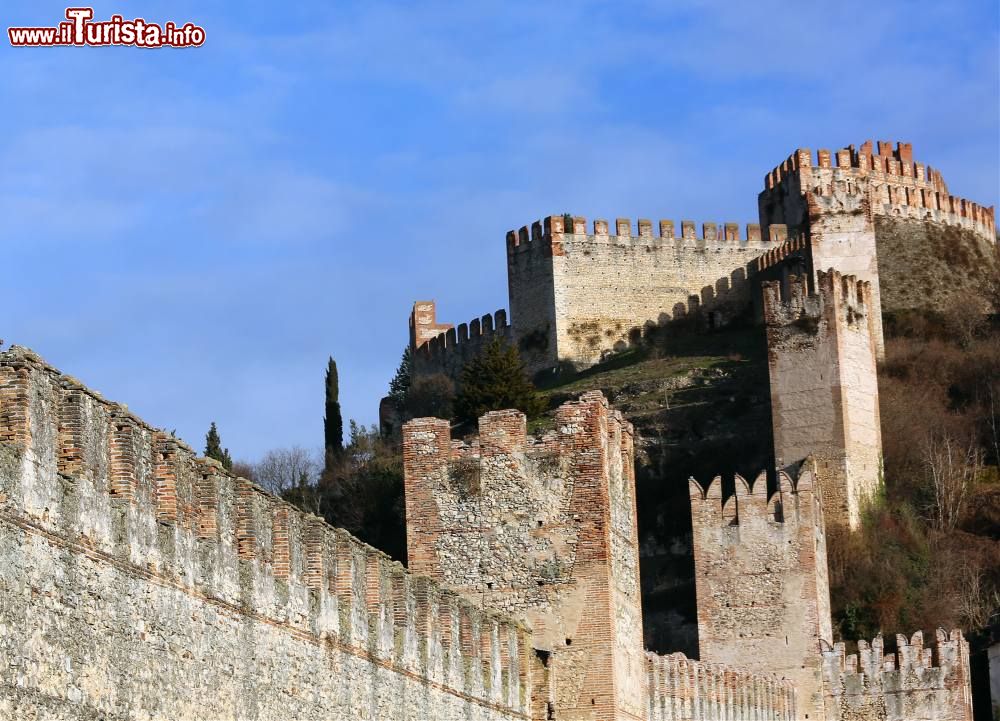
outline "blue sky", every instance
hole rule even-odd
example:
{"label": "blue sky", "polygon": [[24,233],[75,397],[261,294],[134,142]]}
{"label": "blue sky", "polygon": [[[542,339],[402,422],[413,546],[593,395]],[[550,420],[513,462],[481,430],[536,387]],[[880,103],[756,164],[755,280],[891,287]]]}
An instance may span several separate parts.
{"label": "blue sky", "polygon": [[[206,428],[214,420],[235,457],[254,460],[270,447],[322,444],[322,374],[329,354],[339,361],[344,416],[371,422],[406,341],[408,308],[416,298],[435,298],[444,321],[461,322],[506,305],[504,232],[551,213],[752,222],[764,174],[798,146],[835,148],[869,138],[910,140],[918,159],[941,169],[953,193],[990,206],[1000,200],[1000,18],[997,2],[743,2],[700,0],[649,2],[243,2],[96,2],[97,20],[114,14],[205,26],[208,41],[199,49],[67,48],[0,50],[0,236],[3,250],[1,338],[33,348],[57,366],[201,449]],[[4,0],[0,21],[6,26],[57,24],[66,3]]]}

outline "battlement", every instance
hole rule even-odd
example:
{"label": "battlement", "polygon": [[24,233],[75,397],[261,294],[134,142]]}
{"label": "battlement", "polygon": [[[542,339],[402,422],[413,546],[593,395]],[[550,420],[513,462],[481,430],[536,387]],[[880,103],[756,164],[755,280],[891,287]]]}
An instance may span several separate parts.
{"label": "battlement", "polygon": [[431,318],[423,323],[420,343],[414,343],[415,336],[411,331],[411,346],[413,367],[418,375],[442,373],[457,381],[466,362],[480,354],[484,346],[497,336],[509,342],[513,336],[513,330],[508,322],[506,309],[499,309],[493,314],[486,314],[467,323],[461,323],[456,327],[451,324],[436,323],[433,301],[419,301],[413,305],[415,309],[410,322],[412,329],[418,322],[417,307],[430,305]]}
{"label": "battlement", "polygon": [[767,476],[761,472],[753,484],[736,475],[734,493],[726,500],[718,476],[706,488],[693,479],[689,481],[697,602],[699,651],[702,661],[745,667],[752,672],[774,674],[792,680],[797,690],[798,717],[818,718],[823,704],[818,641],[832,638],[823,513],[814,460],[808,458],[800,465],[795,481],[786,471],[778,471],[776,492],[769,494]]}
{"label": "battlement", "polygon": [[490,339],[495,335],[508,335],[509,327],[506,310],[500,309],[493,314],[486,314],[467,323],[462,323],[455,327],[448,323],[447,329],[428,339],[417,351],[428,358],[447,352],[454,352],[456,348],[466,344],[475,344],[480,347],[484,340]]}
{"label": "battlement", "polygon": [[[785,261],[788,257],[798,254],[807,254],[811,248],[811,244],[805,236],[799,235],[783,242],[779,246],[768,251],[754,260],[754,268],[757,274],[761,274]],[[787,230],[787,226],[782,225],[777,227],[783,228]],[[773,231],[776,226],[773,225],[769,227]]]}
{"label": "battlement", "polygon": [[846,655],[844,643],[822,645],[823,669],[828,711],[834,721],[853,718],[861,711],[881,710],[883,718],[890,721],[957,721],[971,718],[971,702],[969,680],[969,646],[959,629],[949,634],[943,629],[937,629],[933,646],[925,647],[923,634],[919,630],[910,638],[897,634],[897,653],[885,655],[883,638],[879,635],[870,643],[858,641],[858,654]]}
{"label": "battlement", "polygon": [[[527,436],[525,414],[515,410],[489,412],[479,419],[479,437],[468,442],[451,441],[449,421],[425,417],[408,422],[403,429],[404,458],[407,483],[407,522],[410,568],[430,575],[468,594],[483,595],[503,608],[525,608],[546,602],[551,586],[570,581],[562,572],[569,572],[578,561],[589,560],[590,548],[578,557],[578,524],[566,522],[595,512],[576,496],[581,480],[574,471],[585,462],[589,482],[606,485],[610,476],[634,480],[633,429],[618,411],[610,409],[604,395],[595,390],[561,406],[556,412],[556,430],[539,437]],[[474,532],[491,533],[500,516],[506,519],[508,541],[514,544],[518,533],[531,538],[530,546],[550,549],[549,553],[535,553],[520,559],[483,559],[477,564],[468,564],[468,554],[455,547],[454,566],[442,546],[449,531],[461,532],[464,545]],[[575,539],[562,544],[567,555],[555,565],[550,534],[568,533]],[[508,518],[515,507],[520,507],[521,522],[515,524]],[[570,517],[567,508],[582,503]]]}
{"label": "battlement", "polygon": [[228,472],[212,460],[199,458],[181,441],[147,423],[50,366],[30,351],[16,346],[0,354],[0,522],[61,549],[195,600],[203,599],[222,612],[280,629],[309,644],[325,646],[389,671],[425,681],[466,702],[519,715],[528,713],[530,630],[511,617],[477,607],[425,577],[414,575],[379,551]]}
{"label": "battlement", "polygon": [[629,218],[618,218],[612,223],[604,219],[593,219],[588,233],[588,220],[582,216],[546,216],[528,226],[508,232],[506,238],[508,253],[520,253],[538,249],[545,249],[549,252],[559,253],[559,244],[563,242],[581,242],[640,245],[731,244],[762,244],[760,225],[747,223],[741,236],[739,222],[706,222],[699,224],[691,220],[682,220],[679,224],[672,220],[659,220],[656,225],[649,219],[639,219],[635,225]]}
{"label": "battlement", "polygon": [[755,674],[745,669],[691,660],[681,653],[663,656],[647,652],[649,700],[648,721],[694,721],[700,719],[725,719],[735,721],[750,721],[758,719],[767,719],[775,721],[793,721],[797,720],[794,685],[790,681],[771,674]]}
{"label": "battlement", "polygon": [[715,525],[734,531],[724,537],[729,542],[746,542],[749,538],[745,532],[753,533],[754,528],[765,522],[769,524],[784,524],[791,528],[798,525],[812,526],[820,536],[825,533],[822,513],[809,460],[796,482],[786,471],[778,471],[778,489],[769,496],[766,472],[761,471],[751,486],[740,474],[735,476],[735,492],[723,501],[722,478],[717,476],[705,488],[693,478],[688,480],[692,512],[692,522],[700,528]]}
{"label": "battlement", "polygon": [[801,329],[809,329],[808,320],[819,321],[827,308],[832,310],[850,326],[869,318],[872,310],[872,290],[870,282],[858,280],[856,276],[842,274],[831,268],[828,272],[818,271],[818,292],[809,293],[808,278],[804,276],[789,276],[787,285],[774,281],[766,281],[762,285],[765,322],[770,326],[795,326]]}
{"label": "battlement", "polygon": [[852,146],[833,152],[823,148],[814,155],[810,149],[800,148],[765,176],[764,191],[761,195],[761,221],[765,228],[771,222],[783,222],[794,226],[805,222],[803,214],[785,206],[783,212],[774,213],[774,207],[789,204],[774,197],[779,190],[786,195],[804,194],[829,197],[841,193],[867,197],[872,214],[909,218],[969,228],[992,243],[996,242],[995,210],[950,194],[940,172],[913,159],[911,144],[879,141],[876,149],[871,141],[866,141],[859,149]]}

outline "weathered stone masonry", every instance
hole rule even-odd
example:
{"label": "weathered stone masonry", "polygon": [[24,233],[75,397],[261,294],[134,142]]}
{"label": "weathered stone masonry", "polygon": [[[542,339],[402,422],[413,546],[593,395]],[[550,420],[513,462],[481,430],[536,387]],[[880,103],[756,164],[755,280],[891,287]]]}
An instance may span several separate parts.
{"label": "weathered stone masonry", "polygon": [[783,297],[781,282],[765,282],[763,289],[776,465],[783,468],[796,465],[809,455],[817,461],[825,513],[829,522],[857,527],[865,504],[874,496],[881,481],[882,458],[876,363],[876,326],[872,284],[832,270],[818,273],[817,292],[809,295],[806,276],[788,276]]}
{"label": "weathered stone masonry", "polygon": [[[882,356],[881,291],[878,275],[878,218],[900,218],[931,226],[948,225],[972,232],[991,248],[996,244],[995,211],[950,194],[940,172],[914,161],[911,144],[868,141],[858,148],[850,146],[839,151],[798,149],[765,177],[765,187],[758,197],[759,224],[748,224],[742,237],[737,223],[704,223],[699,238],[693,221],[682,221],[678,238],[673,220],[659,220],[658,229],[648,220],[594,221],[590,234],[584,217],[551,216],[506,234],[510,321],[503,338],[517,343],[530,370],[538,371],[564,364],[588,366],[629,345],[650,326],[695,313],[703,323],[722,324],[750,308],[753,288],[761,281],[774,279],[789,270],[771,267],[789,252],[774,253],[782,243],[806,241],[806,267],[812,288],[818,272],[832,267],[872,284],[877,354]],[[445,337],[450,326],[433,320],[412,341],[414,350],[425,348],[432,337],[437,340],[420,372],[444,372],[452,376],[473,351],[471,346],[462,347],[461,326],[457,338]]]}
{"label": "weathered stone masonry", "polygon": [[[381,719],[461,721],[646,719],[660,721],[788,721],[816,718],[814,684],[820,658],[826,720],[967,720],[968,652],[958,631],[932,653],[900,650],[899,672],[866,659],[858,663],[821,640],[829,623],[821,524],[809,523],[805,476],[793,488],[784,476],[778,497],[762,497],[763,478],[723,505],[714,485],[694,506],[699,598],[707,592],[702,661],[642,653],[631,429],[597,392],[562,406],[556,431],[537,440],[526,437],[524,416],[508,410],[483,417],[479,442],[453,445],[444,422],[421,418],[407,427],[406,470],[413,564],[435,574],[442,583],[412,574],[377,551],[225,472],[215,462],[196,458],[184,444],[52,369],[28,351],[16,347],[0,355],[0,719]],[[753,588],[776,603],[756,606]],[[801,639],[819,639],[812,655]]]}
{"label": "weathered stone masonry", "polygon": [[226,473],[216,463],[196,458],[185,445],[48,367],[28,351],[15,348],[0,355],[0,719],[263,719],[504,721],[527,718],[530,690],[530,634],[514,620],[479,608],[428,579],[412,575],[378,551]]}
{"label": "weathered stone masonry", "polygon": [[796,689],[799,717],[821,718],[823,704],[820,641],[832,639],[825,533],[822,512],[812,471],[807,468],[794,483],[786,473],[778,473],[778,491],[769,497],[766,476],[761,473],[752,486],[739,476],[735,480],[735,493],[723,502],[722,479],[716,478],[705,488],[691,480],[692,533],[696,572],[699,649],[702,660],[776,674],[791,680]]}
{"label": "weathered stone masonry", "polygon": [[524,415],[514,411],[491,412],[480,420],[480,437],[469,444],[450,441],[448,423],[438,419],[417,419],[404,427],[408,544],[411,567],[427,573],[477,603],[496,607],[522,618],[533,628],[533,645],[538,655],[532,697],[532,719],[651,719],[671,721],[702,719],[795,719],[795,692],[791,683],[774,675],[688,660],[680,654],[664,657],[642,652],[631,426],[595,391],[562,406],[557,413],[557,430],[537,439],[526,436]]}
{"label": "weathered stone masonry", "polygon": [[644,718],[646,661],[643,651],[634,488],[632,429],[599,393],[589,393],[557,410],[557,431],[537,440],[527,438],[525,416],[517,411],[492,412],[481,418],[477,445],[451,444],[447,420],[418,419],[404,426],[408,546],[411,569],[429,575],[473,600],[525,618],[534,631],[533,647],[546,652],[554,691],[550,698],[556,718],[576,718],[581,712],[602,720]]}
{"label": "weathered stone masonry", "polygon": [[846,655],[844,643],[823,645],[823,674],[826,691],[827,721],[965,721],[972,718],[972,711],[968,644],[958,631],[947,633],[939,628],[936,632],[934,646],[925,648],[923,634],[917,631],[910,640],[899,634],[896,639],[897,653],[883,654],[883,637],[877,637],[871,644],[859,640],[857,654]]}

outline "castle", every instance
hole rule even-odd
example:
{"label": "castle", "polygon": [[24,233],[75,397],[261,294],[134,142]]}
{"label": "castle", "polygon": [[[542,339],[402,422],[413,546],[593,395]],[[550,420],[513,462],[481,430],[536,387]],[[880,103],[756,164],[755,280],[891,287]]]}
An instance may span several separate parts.
{"label": "castle", "polygon": [[478,438],[453,442],[448,421],[418,417],[403,427],[408,567],[229,472],[16,345],[0,357],[0,719],[296,719],[446,721],[970,721],[969,651],[961,632],[939,630],[926,648],[922,634],[896,638],[896,653],[885,653],[883,638],[858,642],[856,655],[833,641],[826,550],[829,525],[853,528],[880,481],[881,447],[875,367],[882,350],[876,216],[883,214],[963,227],[994,243],[993,211],[948,195],[940,174],[913,162],[909,146],[855,149],[797,153],[769,175],[760,198],[761,222],[740,239],[737,227],[682,223],[680,239],[666,220],[655,237],[650,222],[618,221],[613,237],[602,220],[587,234],[584,219],[554,216],[507,236],[511,322],[502,311],[456,328],[437,322],[433,302],[416,302],[409,326],[416,374],[457,372],[493,336],[518,345],[534,371],[593,364],[678,315],[717,325],[754,312],[767,335],[777,483],[738,479],[728,498],[720,480],[690,483],[700,660],[643,650],[633,428],[598,391],[586,393],[556,410],[554,430],[533,438],[518,411],[494,411],[480,418]]}

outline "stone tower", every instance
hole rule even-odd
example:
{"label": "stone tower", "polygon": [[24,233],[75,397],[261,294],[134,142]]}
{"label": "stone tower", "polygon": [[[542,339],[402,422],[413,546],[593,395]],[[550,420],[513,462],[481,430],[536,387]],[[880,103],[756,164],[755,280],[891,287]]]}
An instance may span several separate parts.
{"label": "stone tower", "polygon": [[409,569],[428,575],[476,603],[500,609],[527,620],[533,630],[533,642],[545,682],[537,686],[532,718],[626,720],[645,717],[647,660],[643,653],[634,480],[632,429],[598,392],[589,393],[557,410],[556,431],[536,440],[526,436],[526,416],[516,411],[490,412],[480,419],[478,443],[451,444],[448,421],[426,418],[410,421],[403,429]]}
{"label": "stone tower", "polygon": [[763,302],[767,333],[771,402],[776,464],[780,469],[795,465],[811,454],[815,458],[826,516],[830,523],[858,527],[865,503],[875,494],[881,481],[881,442],[876,365],[876,312],[871,284],[832,270],[818,273],[817,292],[809,295],[807,278],[791,275],[784,298],[780,282],[764,283]]}
{"label": "stone tower", "polygon": [[690,485],[698,615],[699,652],[702,662],[730,664],[740,663],[756,672],[766,672],[793,680],[797,690],[797,718],[823,719],[821,642],[832,640],[829,592],[823,512],[809,463],[794,484],[784,471],[778,474],[778,491],[768,497],[766,476],[762,472],[752,487],[737,475],[734,494],[723,503],[722,481],[718,477],[705,489],[693,479]]}

